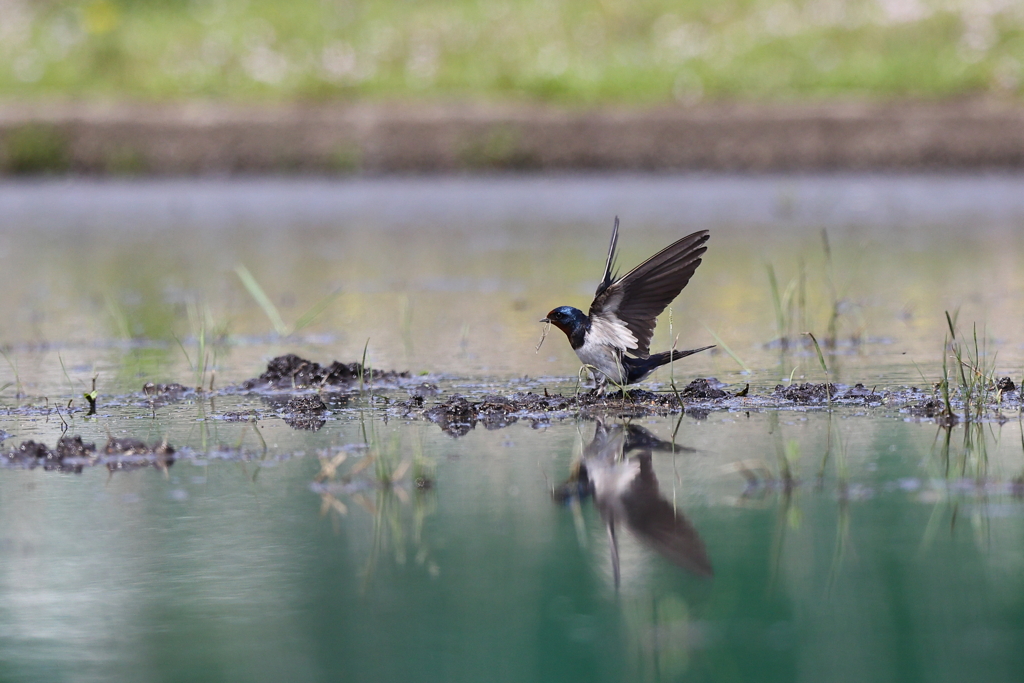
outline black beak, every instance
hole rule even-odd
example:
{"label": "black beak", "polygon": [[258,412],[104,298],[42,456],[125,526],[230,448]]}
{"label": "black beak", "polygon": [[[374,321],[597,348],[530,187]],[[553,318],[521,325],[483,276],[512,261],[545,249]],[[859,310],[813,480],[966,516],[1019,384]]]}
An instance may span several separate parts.
{"label": "black beak", "polygon": [[549,318],[545,318],[543,319],[542,319],[538,322],[545,323],[551,323],[551,321]]}

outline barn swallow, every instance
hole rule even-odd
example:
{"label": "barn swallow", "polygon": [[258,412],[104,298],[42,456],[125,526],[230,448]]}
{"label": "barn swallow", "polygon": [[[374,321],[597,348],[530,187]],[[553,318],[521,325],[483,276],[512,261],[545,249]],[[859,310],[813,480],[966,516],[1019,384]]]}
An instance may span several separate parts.
{"label": "barn swallow", "polygon": [[642,381],[658,367],[678,359],[709,349],[713,346],[681,351],[675,350],[651,354],[649,348],[657,318],[685,287],[701,262],[710,234],[705,230],[696,232],[675,242],[620,277],[614,272],[615,266],[619,221],[616,216],[604,273],[588,314],[569,306],[554,308],[540,322],[551,323],[564,332],[577,355],[594,376],[599,392],[603,392],[607,381],[622,386]]}

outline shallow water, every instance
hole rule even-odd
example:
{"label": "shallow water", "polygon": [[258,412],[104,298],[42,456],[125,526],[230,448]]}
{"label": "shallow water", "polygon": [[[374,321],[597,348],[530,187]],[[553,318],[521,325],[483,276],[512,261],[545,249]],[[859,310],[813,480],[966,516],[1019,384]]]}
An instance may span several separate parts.
{"label": "shallow water", "polygon": [[[706,680],[1016,680],[1024,666],[1024,544],[1019,484],[1024,464],[1017,404],[1008,400],[1002,422],[947,429],[892,409],[849,408],[733,409],[632,420],[660,439],[642,495],[630,497],[624,483],[595,498],[556,503],[551,496],[579,467],[619,477],[645,471],[647,448],[635,448],[623,462],[594,445],[596,430],[620,434],[621,418],[528,420],[454,439],[426,420],[400,417],[372,395],[404,401],[405,386],[351,393],[316,432],[292,429],[269,396],[230,390],[281,353],[294,352],[317,361],[357,361],[406,371],[440,388],[427,405],[455,393],[575,392],[577,361],[556,330],[536,353],[542,315],[559,303],[586,306],[600,272],[613,215],[622,218],[620,262],[628,267],[684,233],[705,227],[713,232],[706,260],[673,309],[680,347],[725,342],[734,353],[702,353],[675,365],[679,382],[709,376],[763,394],[779,383],[825,379],[812,348],[781,349],[766,263],[792,302],[790,331],[826,334],[833,303],[840,304],[837,348],[826,356],[834,380],[887,388],[935,382],[942,366],[945,312],[958,309],[961,332],[974,324],[998,375],[1022,376],[1024,180],[1018,178],[837,176],[418,179],[307,181],[38,182],[0,184],[0,338],[8,358],[0,375],[6,450],[30,438],[53,446],[64,429],[102,447],[112,434],[178,448],[174,464],[113,472],[101,462],[74,475],[10,465],[0,471],[0,680]],[[233,271],[240,262],[255,276],[288,325],[337,290],[323,314],[292,337],[281,337]],[[214,393],[153,402],[140,391],[147,381],[210,385]],[[99,415],[87,418],[81,398],[96,375]],[[666,315],[651,347],[671,346]],[[651,531],[668,518],[670,543]],[[671,375],[662,369],[651,386],[666,389]]]}

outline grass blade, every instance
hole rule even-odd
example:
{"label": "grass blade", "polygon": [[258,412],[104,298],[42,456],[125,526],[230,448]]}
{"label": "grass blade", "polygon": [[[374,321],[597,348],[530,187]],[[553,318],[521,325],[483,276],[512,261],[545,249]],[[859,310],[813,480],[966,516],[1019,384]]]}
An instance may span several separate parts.
{"label": "grass blade", "polygon": [[809,332],[806,334],[811,338],[816,351],[817,356],[820,364],[827,378],[828,378],[829,372],[824,358],[818,342],[816,338],[813,333]]}
{"label": "grass blade", "polygon": [[291,331],[281,317],[276,307],[246,267],[242,264],[238,264],[234,270],[249,293],[264,311],[277,333],[281,336],[288,336]]}
{"label": "grass blade", "polygon": [[766,264],[767,271],[776,318],[777,332],[780,341],[785,348],[787,340],[787,334],[785,318],[780,297],[778,285],[773,266],[770,264]]}
{"label": "grass blade", "polygon": [[741,368],[745,374],[752,374],[751,370],[732,350],[712,329],[705,324],[704,327],[710,333],[717,343]]}
{"label": "grass blade", "polygon": [[827,400],[831,411],[831,387],[829,371],[819,344],[813,333],[807,332],[806,334],[811,338],[820,364],[825,374],[826,381],[825,384]]}
{"label": "grass blade", "polygon": [[340,287],[324,297],[316,303],[297,320],[292,329],[292,333],[296,333],[309,325],[321,314],[329,307],[341,292]]}

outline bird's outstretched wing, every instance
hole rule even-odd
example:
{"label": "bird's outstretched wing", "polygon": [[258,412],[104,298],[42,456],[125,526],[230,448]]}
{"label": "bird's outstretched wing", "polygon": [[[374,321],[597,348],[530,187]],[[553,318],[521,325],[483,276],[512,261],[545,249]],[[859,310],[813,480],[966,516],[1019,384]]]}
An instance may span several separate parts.
{"label": "bird's outstretched wing", "polygon": [[626,341],[624,347],[640,358],[647,358],[657,318],[686,285],[701,262],[710,234],[705,230],[696,232],[673,243],[618,279],[613,273],[619,221],[616,219],[604,275],[589,312],[594,331],[600,331],[613,342]]}
{"label": "bird's outstretched wing", "polygon": [[617,274],[612,272],[616,266],[616,254],[618,237],[619,219],[617,215],[614,221],[613,230],[606,262],[606,266],[602,280],[598,287],[596,294],[599,296],[602,292],[615,282]]}

